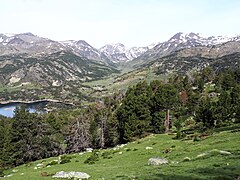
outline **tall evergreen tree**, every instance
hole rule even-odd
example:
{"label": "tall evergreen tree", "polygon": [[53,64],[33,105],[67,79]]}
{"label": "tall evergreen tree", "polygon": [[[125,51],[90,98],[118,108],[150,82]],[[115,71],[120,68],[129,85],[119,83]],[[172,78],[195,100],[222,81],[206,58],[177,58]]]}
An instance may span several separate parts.
{"label": "tall evergreen tree", "polygon": [[51,135],[51,131],[48,125],[43,122],[41,118],[39,118],[37,114],[31,113],[28,110],[24,105],[19,108],[17,107],[15,111],[15,115],[14,115],[9,137],[10,137],[8,145],[5,147],[7,150],[9,155],[9,159],[12,159],[10,163],[14,165],[18,165],[35,160],[53,156],[58,155],[61,151],[59,142],[55,141]]}
{"label": "tall evergreen tree", "polygon": [[[157,89],[153,95],[151,99],[152,103],[152,112],[156,112],[165,111],[166,113],[166,118],[165,125],[167,131],[169,128],[170,122],[169,111],[173,109],[178,105],[180,101],[179,99],[179,95],[177,90],[173,85],[169,84],[161,84]],[[157,123],[156,122],[152,122],[153,125]]]}

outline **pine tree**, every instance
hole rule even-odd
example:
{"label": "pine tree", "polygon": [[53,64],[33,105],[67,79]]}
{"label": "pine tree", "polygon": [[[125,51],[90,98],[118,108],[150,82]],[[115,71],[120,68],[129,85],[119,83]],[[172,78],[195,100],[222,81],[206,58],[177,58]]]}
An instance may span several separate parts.
{"label": "pine tree", "polygon": [[[160,85],[153,95],[151,99],[152,103],[152,112],[166,111],[166,116],[165,125],[166,131],[168,131],[170,127],[169,126],[171,122],[170,121],[169,112],[176,107],[179,102],[180,102],[178,92],[176,88],[172,85],[168,84],[164,84]],[[156,123],[151,123],[154,124]]]}
{"label": "pine tree", "polygon": [[196,121],[198,122],[202,122],[204,126],[204,127],[211,128],[215,126],[215,107],[212,102],[211,102],[209,98],[205,98],[207,99],[201,99],[198,106],[196,113]]}
{"label": "pine tree", "polygon": [[58,155],[61,151],[59,142],[55,141],[55,138],[51,136],[51,131],[50,126],[43,121],[37,114],[31,113],[28,110],[25,106],[21,106],[20,108],[16,107],[15,113],[12,124],[9,134],[8,138],[5,142],[5,146],[4,148],[7,153],[10,160],[9,165],[14,165],[14,166],[22,164],[26,162],[34,161],[35,160]]}

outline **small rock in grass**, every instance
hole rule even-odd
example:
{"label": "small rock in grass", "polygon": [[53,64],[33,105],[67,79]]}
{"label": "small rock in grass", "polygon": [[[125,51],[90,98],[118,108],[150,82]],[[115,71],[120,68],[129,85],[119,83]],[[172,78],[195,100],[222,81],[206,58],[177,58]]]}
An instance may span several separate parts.
{"label": "small rock in grass", "polygon": [[119,152],[119,154],[122,154],[122,152]]}
{"label": "small rock in grass", "polygon": [[183,160],[184,162],[189,161],[192,159],[188,157],[185,157]]}
{"label": "small rock in grass", "polygon": [[222,155],[231,155],[231,153],[227,151],[220,150],[216,149],[212,149],[214,150],[209,151],[210,154],[215,155],[221,154]]}
{"label": "small rock in grass", "polygon": [[42,167],[44,165],[42,164],[37,164],[36,167]]}
{"label": "small rock in grass", "polygon": [[56,178],[67,178],[69,179],[74,178],[83,179],[87,179],[91,176],[86,173],[82,172],[67,172],[61,171],[59,172],[58,172],[54,175],[51,177]]}
{"label": "small rock in grass", "polygon": [[197,158],[201,158],[206,156],[207,154],[206,153],[202,153],[202,154],[197,155]]}
{"label": "small rock in grass", "polygon": [[10,177],[14,175],[12,174],[8,174],[10,175],[6,175],[3,177]]}
{"label": "small rock in grass", "polygon": [[153,149],[153,147],[147,147],[144,149],[149,150]]}
{"label": "small rock in grass", "polygon": [[148,165],[157,165],[168,164],[168,160],[166,158],[154,157],[152,159],[151,157],[148,161]]}
{"label": "small rock in grass", "polygon": [[14,172],[14,173],[19,171],[16,169],[15,169],[11,171]]}
{"label": "small rock in grass", "polygon": [[231,155],[231,152],[220,150],[220,152],[219,150],[220,154],[225,155]]}
{"label": "small rock in grass", "polygon": [[20,174],[21,176],[25,174],[23,173]]}
{"label": "small rock in grass", "polygon": [[93,148],[86,148],[87,153],[88,152],[92,152],[93,150]]}

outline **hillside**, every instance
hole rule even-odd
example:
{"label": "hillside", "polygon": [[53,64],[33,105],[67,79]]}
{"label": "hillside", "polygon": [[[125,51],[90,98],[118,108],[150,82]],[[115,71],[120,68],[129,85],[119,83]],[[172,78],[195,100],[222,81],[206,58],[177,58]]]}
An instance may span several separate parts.
{"label": "hillside", "polygon": [[82,101],[88,101],[93,98],[107,96],[119,91],[125,91],[127,87],[135,84],[144,79],[148,81],[159,79],[163,80],[176,73],[187,74],[194,71],[199,71],[210,65],[215,70],[227,68],[239,67],[239,46],[239,36],[229,38],[220,36],[202,37],[198,34],[192,33],[177,33],[167,41],[158,43],[151,46],[126,48],[126,46],[120,43],[106,45],[99,49],[95,48],[83,40],[56,41],[40,37],[30,33],[24,33],[22,34],[0,34],[0,96],[1,100],[23,100],[27,97],[31,100],[36,100],[46,98],[50,98],[73,102],[80,97]]}
{"label": "hillside", "polygon": [[39,56],[21,55],[10,56],[8,55],[0,57],[0,63],[1,69],[0,74],[0,78],[3,84],[26,83],[38,83],[44,86],[59,86],[68,81],[82,81],[82,82],[101,78],[109,75],[118,72],[115,68],[107,66],[101,62],[93,61],[88,60],[80,57],[70,52],[62,51],[58,52]]}
{"label": "hillside", "polygon": [[[91,156],[92,152],[87,152],[68,155],[66,156],[71,157],[71,162],[64,164],[58,164],[46,167],[51,161],[59,159],[57,157],[41,160],[23,165],[9,170],[5,172],[9,177],[6,179],[15,179],[19,180],[32,179],[38,180],[45,179],[52,179],[51,176],[52,175],[59,171],[77,171],[84,172],[90,175],[92,179],[166,179],[237,179],[240,175],[240,161],[239,163],[240,153],[239,144],[240,128],[239,123],[225,128],[219,128],[211,135],[197,133],[193,134],[188,134],[186,138],[182,140],[174,140],[175,134],[151,135],[145,138],[125,145],[121,145],[116,148],[98,151],[99,160],[92,164],[85,164],[84,161]],[[148,166],[148,159],[157,156],[167,158],[169,162],[167,165],[155,166]]]}

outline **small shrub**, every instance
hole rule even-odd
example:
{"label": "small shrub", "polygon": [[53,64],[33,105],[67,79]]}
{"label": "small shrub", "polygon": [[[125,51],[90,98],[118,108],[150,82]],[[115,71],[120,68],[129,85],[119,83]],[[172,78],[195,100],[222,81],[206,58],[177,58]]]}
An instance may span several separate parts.
{"label": "small shrub", "polygon": [[218,164],[213,164],[214,167],[220,167],[222,165]]}
{"label": "small shrub", "polygon": [[209,136],[209,135],[213,135],[214,133],[214,129],[207,129],[205,132],[205,134]]}
{"label": "small shrub", "polygon": [[50,162],[45,166],[49,166],[50,164],[50,166],[58,164],[58,160],[54,160]]}
{"label": "small shrub", "polygon": [[77,157],[76,155],[72,155],[70,156],[72,160],[73,159]]}
{"label": "small shrub", "polygon": [[60,155],[60,164],[63,164],[71,162],[71,157],[66,155],[62,155],[61,157]]}
{"label": "small shrub", "polygon": [[240,129],[234,129],[236,130],[231,130],[231,133],[240,132]]}
{"label": "small shrub", "polygon": [[193,141],[196,142],[202,140],[197,136],[198,135],[194,136]]}
{"label": "small shrub", "polygon": [[178,131],[175,137],[172,138],[175,139],[184,139],[187,135],[184,133],[180,131]]}
{"label": "small shrub", "polygon": [[195,126],[196,122],[191,118],[187,119],[185,122],[185,126],[189,127],[190,128]]}
{"label": "small shrub", "polygon": [[0,177],[3,177],[4,175],[3,169],[1,167],[0,169]]}
{"label": "small shrub", "polygon": [[120,151],[120,149],[117,149],[113,151],[112,154],[119,153]]}
{"label": "small shrub", "polygon": [[156,145],[156,142],[153,142],[152,145]]}
{"label": "small shrub", "polygon": [[172,151],[172,149],[170,148],[168,148],[163,151],[164,154],[171,153]]}
{"label": "small shrub", "polygon": [[43,172],[42,171],[41,176],[45,177],[54,175],[47,172]]}
{"label": "small shrub", "polygon": [[28,163],[23,165],[29,167],[33,165],[33,163],[31,162]]}
{"label": "small shrub", "polygon": [[106,151],[102,153],[102,154],[103,159],[111,159],[112,158],[111,154],[112,156],[112,152],[110,151]]}
{"label": "small shrub", "polygon": [[181,139],[182,136],[180,135],[182,134],[181,131],[178,131],[176,135],[176,139]]}
{"label": "small shrub", "polygon": [[90,156],[83,162],[86,164],[95,164],[95,162],[99,160],[99,155],[98,151],[94,150],[91,155],[92,156]]}

